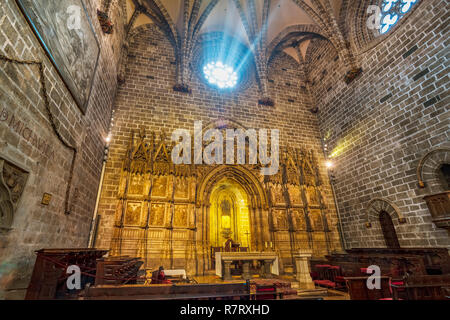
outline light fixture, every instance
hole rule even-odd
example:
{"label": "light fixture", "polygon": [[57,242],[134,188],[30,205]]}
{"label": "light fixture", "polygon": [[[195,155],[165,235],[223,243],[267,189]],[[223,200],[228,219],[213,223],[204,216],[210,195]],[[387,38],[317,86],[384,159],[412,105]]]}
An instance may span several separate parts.
{"label": "light fixture", "polygon": [[238,80],[238,76],[235,70],[230,66],[221,62],[220,60],[215,62],[210,62],[204,66],[203,70],[205,78],[209,83],[216,86],[221,89],[232,88],[236,86]]}
{"label": "light fixture", "polygon": [[334,163],[332,161],[328,160],[329,161],[325,161],[327,162],[325,163],[327,168],[330,169],[334,167]]}

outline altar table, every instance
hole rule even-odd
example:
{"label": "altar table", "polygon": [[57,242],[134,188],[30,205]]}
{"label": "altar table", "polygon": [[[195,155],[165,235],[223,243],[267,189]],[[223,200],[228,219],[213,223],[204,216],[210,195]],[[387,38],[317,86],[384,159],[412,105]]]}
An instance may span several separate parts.
{"label": "altar table", "polygon": [[250,270],[250,262],[254,260],[263,261],[263,268],[261,276],[270,277],[271,274],[279,275],[279,266],[278,257],[276,253],[272,252],[216,252],[215,256],[216,262],[216,275],[223,277],[224,280],[232,280],[230,269],[231,263],[237,261],[243,261],[243,273],[242,277],[246,280],[251,279]]}

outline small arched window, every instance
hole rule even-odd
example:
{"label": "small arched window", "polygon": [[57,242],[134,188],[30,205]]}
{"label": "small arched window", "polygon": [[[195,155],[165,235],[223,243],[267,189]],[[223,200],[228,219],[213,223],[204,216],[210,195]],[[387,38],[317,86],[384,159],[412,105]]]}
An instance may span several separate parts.
{"label": "small arched window", "polygon": [[386,245],[389,248],[400,248],[400,247],[396,232],[391,216],[385,211],[381,211],[379,215],[379,219]]}
{"label": "small arched window", "polygon": [[438,171],[438,178],[439,176],[440,183],[444,190],[450,190],[450,164],[446,164],[448,163],[441,165],[441,166]]}
{"label": "small arched window", "polygon": [[402,17],[410,11],[415,4],[419,2],[419,0],[384,0],[382,4],[381,13],[381,24],[380,33],[383,34],[387,33]]}

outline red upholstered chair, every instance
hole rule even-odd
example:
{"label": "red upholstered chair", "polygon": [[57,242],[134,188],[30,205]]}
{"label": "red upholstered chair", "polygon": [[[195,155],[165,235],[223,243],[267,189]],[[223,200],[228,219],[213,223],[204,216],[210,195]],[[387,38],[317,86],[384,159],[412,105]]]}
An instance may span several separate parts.
{"label": "red upholstered chair", "polygon": [[342,274],[342,270],[340,266],[331,266],[329,269],[330,281],[335,283],[335,287],[338,288],[346,287],[345,279],[344,278]]}
{"label": "red upholstered chair", "polygon": [[370,268],[360,268],[360,272],[365,276],[365,275],[369,275],[373,273],[372,271],[372,273],[368,273],[369,269]]}
{"label": "red upholstered chair", "polygon": [[256,300],[275,300],[277,297],[277,289],[275,285],[256,285]]}
{"label": "red upholstered chair", "polygon": [[342,283],[337,283],[336,281],[336,277],[341,275],[341,269],[339,266],[323,265],[315,265],[315,267],[318,273],[318,279],[312,281],[317,285],[329,288],[335,288],[343,286],[345,286],[345,281],[342,277]]}
{"label": "red upholstered chair", "polygon": [[315,265],[315,267],[318,273],[318,280],[329,280],[328,273],[328,269],[332,266],[330,265]]}
{"label": "red upholstered chair", "polygon": [[160,273],[160,270],[155,270],[157,271],[152,272],[152,277],[151,284],[169,284],[173,283],[171,281],[166,279],[163,270]]}

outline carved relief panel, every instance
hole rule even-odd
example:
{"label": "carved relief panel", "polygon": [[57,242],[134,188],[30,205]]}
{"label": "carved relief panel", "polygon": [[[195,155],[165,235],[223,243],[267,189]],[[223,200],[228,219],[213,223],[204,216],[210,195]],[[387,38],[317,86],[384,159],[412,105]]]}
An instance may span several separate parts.
{"label": "carved relief panel", "polygon": [[149,219],[151,227],[152,226],[158,226],[162,227],[165,226],[166,207],[166,203],[152,203],[151,206],[150,219]]}
{"label": "carved relief panel", "polygon": [[305,231],[307,228],[305,217],[305,215],[303,209],[293,209],[292,211],[292,215],[295,228],[296,231]]}
{"label": "carved relief panel", "polygon": [[319,206],[319,200],[317,192],[315,187],[314,186],[311,186],[307,187],[307,194],[308,204],[311,206]]}
{"label": "carved relief panel", "polygon": [[184,177],[177,177],[175,178],[174,195],[175,199],[182,200],[188,200],[189,198],[189,182],[188,178]]}
{"label": "carved relief panel", "polygon": [[189,215],[189,208],[187,204],[183,204],[181,205],[175,205],[175,214],[173,222],[174,227],[182,227],[184,228],[188,227]]}
{"label": "carved relief panel", "polygon": [[169,193],[168,186],[169,178],[166,176],[155,176],[153,177],[152,198],[165,198],[167,197]]}
{"label": "carved relief panel", "polygon": [[302,201],[300,187],[295,185],[288,185],[288,189],[290,200],[292,205],[296,206],[300,206],[302,205]]}
{"label": "carved relief panel", "polygon": [[324,231],[324,226],[321,211],[319,210],[311,210],[310,215],[310,217],[312,225],[314,231]]}
{"label": "carved relief panel", "polygon": [[274,210],[273,215],[274,225],[277,230],[288,230],[288,222],[286,212],[285,210]]}
{"label": "carved relief panel", "polygon": [[15,211],[26,184],[29,175],[28,172],[9,162],[1,158],[0,159],[0,228],[9,229],[13,223],[14,211]]}
{"label": "carved relief panel", "polygon": [[146,183],[144,176],[140,174],[132,174],[131,176],[130,183],[129,194],[132,195],[143,195],[144,193],[144,187]]}
{"label": "carved relief panel", "polygon": [[278,184],[272,184],[271,187],[272,203],[275,205],[285,205],[285,198],[283,193],[283,189],[282,185]]}
{"label": "carved relief panel", "polygon": [[132,226],[137,226],[141,225],[142,221],[143,206],[142,202],[138,201],[128,201],[127,204],[125,218],[125,225]]}

